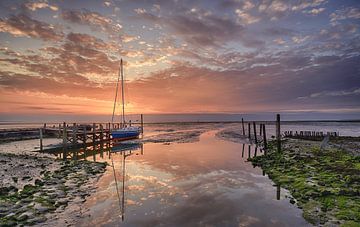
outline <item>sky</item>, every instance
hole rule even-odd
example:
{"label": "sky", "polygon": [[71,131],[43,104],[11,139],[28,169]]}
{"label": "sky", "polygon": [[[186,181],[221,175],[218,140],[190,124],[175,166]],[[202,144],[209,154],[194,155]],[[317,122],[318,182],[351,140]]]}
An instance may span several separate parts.
{"label": "sky", "polygon": [[360,0],[298,0],[294,1],[266,0],[230,0],[216,1],[158,0],[76,1],[71,0],[45,1],[30,1],[0,0],[0,119],[11,116],[41,116],[108,115],[112,113],[120,59],[124,60],[126,112],[150,114],[179,113],[214,113],[237,114],[285,112],[291,113],[344,114],[360,120]]}

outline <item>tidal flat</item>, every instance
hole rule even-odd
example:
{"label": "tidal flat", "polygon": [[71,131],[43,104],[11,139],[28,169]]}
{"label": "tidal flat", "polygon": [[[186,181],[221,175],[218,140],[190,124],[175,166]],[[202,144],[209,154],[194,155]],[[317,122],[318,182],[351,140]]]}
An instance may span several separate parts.
{"label": "tidal flat", "polygon": [[309,222],[314,225],[337,226],[360,226],[360,163],[359,148],[358,144],[359,138],[354,138],[348,137],[334,140],[325,148],[320,150],[320,142],[302,140],[290,139],[282,141],[283,146],[281,152],[278,152],[274,141],[270,144],[267,156],[252,157],[248,159],[256,166],[260,166],[276,184],[290,191],[292,197],[290,202],[296,205],[303,210],[303,217]]}
{"label": "tidal flat", "polygon": [[[0,144],[0,171],[2,178],[0,201],[0,226],[34,225],[39,226],[183,226],[334,226],[342,225],[358,226],[358,196],[359,190],[358,167],[358,140],[350,139],[333,143],[324,150],[319,150],[319,142],[292,140],[284,141],[283,148],[284,157],[277,157],[270,143],[267,156],[261,147],[252,143],[246,136],[242,135],[241,124],[233,123],[229,124],[208,123],[204,124],[156,124],[145,127],[144,138],[118,144],[109,143],[49,154],[32,151],[38,150],[38,139]],[[345,127],[347,133],[359,132],[360,127]],[[270,124],[267,129],[270,139],[274,129]],[[46,145],[52,146],[57,140],[47,139]],[[344,210],[339,210],[336,206],[343,206]],[[340,203],[331,202],[339,198]],[[327,166],[333,162],[337,165]],[[330,157],[323,153],[328,152]],[[307,197],[302,197],[308,192]],[[323,203],[328,205],[323,208]]]}
{"label": "tidal flat", "polygon": [[101,174],[105,171],[106,165],[103,163],[98,163],[86,161],[62,161],[47,157],[43,155],[29,154],[22,154],[0,153],[0,170],[2,181],[0,187],[0,226],[19,226],[40,225],[45,224],[49,226],[67,225],[72,223],[75,218],[68,214],[65,219],[63,216],[65,212],[71,215],[71,211],[77,213],[79,208],[87,196],[94,191],[94,183]]}

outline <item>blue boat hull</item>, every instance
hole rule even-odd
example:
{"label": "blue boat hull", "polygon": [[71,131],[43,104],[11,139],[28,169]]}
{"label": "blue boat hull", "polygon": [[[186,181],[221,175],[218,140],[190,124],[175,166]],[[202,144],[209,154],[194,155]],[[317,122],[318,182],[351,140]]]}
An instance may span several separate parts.
{"label": "blue boat hull", "polygon": [[119,140],[123,140],[130,139],[138,138],[138,137],[140,133],[141,132],[129,131],[130,132],[123,131],[119,132],[115,131],[111,133],[113,139]]}

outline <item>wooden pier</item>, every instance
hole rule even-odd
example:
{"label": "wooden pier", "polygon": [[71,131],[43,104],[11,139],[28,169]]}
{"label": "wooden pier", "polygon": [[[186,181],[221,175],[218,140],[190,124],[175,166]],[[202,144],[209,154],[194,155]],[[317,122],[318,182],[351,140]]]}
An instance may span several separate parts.
{"label": "wooden pier", "polygon": [[[108,142],[112,140],[111,131],[122,128],[125,126],[120,123],[97,123],[85,124],[73,123],[69,124],[65,122],[61,123],[63,124],[53,125],[49,127],[45,123],[42,128],[38,129],[38,133],[40,141],[40,151],[43,151],[43,137],[56,137],[62,140],[62,146],[57,148],[69,149],[72,148],[85,147],[89,145],[102,144]],[[131,121],[125,124],[131,126],[136,124],[140,124],[140,131],[143,135],[143,127],[144,123],[143,121],[143,117],[141,114],[141,123],[132,123]]]}

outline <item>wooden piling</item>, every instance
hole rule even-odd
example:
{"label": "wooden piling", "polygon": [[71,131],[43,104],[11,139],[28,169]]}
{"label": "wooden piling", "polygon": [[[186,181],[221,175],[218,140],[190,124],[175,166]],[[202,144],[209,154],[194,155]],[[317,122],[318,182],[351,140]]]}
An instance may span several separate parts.
{"label": "wooden piling", "polygon": [[43,151],[43,130],[41,127],[39,130],[40,136],[39,134],[40,142],[40,151]]}
{"label": "wooden piling", "polygon": [[254,120],[253,124],[254,136],[255,140],[255,144],[257,144],[257,138],[256,127],[256,123]]}
{"label": "wooden piling", "polygon": [[262,124],[260,124],[259,131],[260,139],[262,135]]}
{"label": "wooden piling", "polygon": [[73,123],[72,134],[72,144],[75,146],[77,142],[77,124],[75,123]]}
{"label": "wooden piling", "polygon": [[244,122],[243,118],[241,119],[242,123],[242,130],[244,137],[245,135],[245,131]]}
{"label": "wooden piling", "polygon": [[250,121],[248,124],[248,137],[251,144],[251,134]]}
{"label": "wooden piling", "polygon": [[93,123],[92,131],[92,135],[93,139],[92,137],[93,141],[91,142],[95,143],[96,141],[96,125],[97,124]]}
{"label": "wooden piling", "polygon": [[84,145],[86,148],[87,136],[87,131],[86,126],[83,126],[83,139]]}
{"label": "wooden piling", "polygon": [[64,121],[63,126],[63,148],[66,149],[67,147],[67,131],[66,124]]}
{"label": "wooden piling", "polygon": [[266,130],[265,124],[263,124],[263,144],[265,153],[266,155],[267,145]]}
{"label": "wooden piling", "polygon": [[242,157],[243,159],[244,155],[245,144],[243,144],[242,149]]}
{"label": "wooden piling", "polygon": [[276,195],[278,201],[279,199],[280,201],[280,196],[281,190],[280,185],[277,185],[277,197]]}
{"label": "wooden piling", "polygon": [[280,114],[277,114],[276,117],[276,133],[277,147],[277,151],[280,152],[281,152],[281,141],[280,126]]}
{"label": "wooden piling", "polygon": [[104,125],[100,124],[100,139],[101,145],[103,142],[103,126]]}
{"label": "wooden piling", "polygon": [[143,114],[139,115],[141,116],[141,132],[143,135],[143,125],[144,123],[143,118]]}

